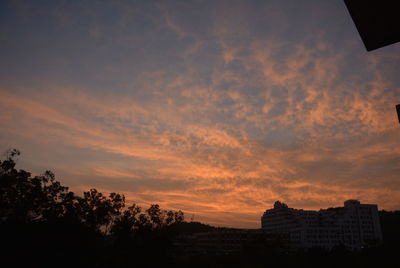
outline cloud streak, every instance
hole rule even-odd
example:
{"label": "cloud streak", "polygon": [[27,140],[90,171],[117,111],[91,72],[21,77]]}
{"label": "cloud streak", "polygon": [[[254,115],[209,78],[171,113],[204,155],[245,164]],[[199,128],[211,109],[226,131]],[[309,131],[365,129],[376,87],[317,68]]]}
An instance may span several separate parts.
{"label": "cloud streak", "polygon": [[[260,214],[278,199],[292,206],[313,209],[340,205],[345,199],[357,198],[366,203],[378,203],[381,208],[397,210],[400,206],[400,156],[399,131],[394,108],[395,100],[400,98],[400,82],[395,71],[400,61],[397,45],[366,55],[357,39],[343,6],[330,3],[312,3],[320,11],[310,17],[308,4],[268,2],[235,2],[200,5],[196,1],[185,4],[140,4],[124,6],[119,2],[108,7],[100,5],[95,8],[97,14],[108,14],[106,8],[115,9],[119,16],[99,19],[89,13],[88,7],[58,6],[43,7],[42,14],[51,14],[57,29],[77,39],[76,44],[69,47],[51,40],[54,50],[63,52],[57,58],[44,48],[36,47],[31,54],[11,60],[5,55],[19,49],[18,37],[26,26],[23,22],[14,26],[16,49],[3,44],[1,58],[12,67],[0,69],[1,149],[15,146],[31,157],[24,163],[35,172],[43,172],[41,160],[46,159],[46,167],[60,171],[62,182],[78,191],[94,187],[106,192],[114,191],[123,192],[133,202],[143,204],[158,203],[164,207],[184,210],[188,216],[195,214],[195,219],[214,224],[241,227],[258,227]],[[25,14],[27,23],[33,23],[35,30],[57,36],[57,32],[42,26],[35,12],[25,13],[21,11],[6,18],[4,26]],[[34,36],[28,35],[22,37],[27,45],[36,43]],[[24,68],[16,69],[11,66],[36,66],[30,75]],[[84,34],[75,30],[77,24],[81,23]],[[34,64],[40,54],[44,60]],[[38,6],[29,6],[37,12]]]}

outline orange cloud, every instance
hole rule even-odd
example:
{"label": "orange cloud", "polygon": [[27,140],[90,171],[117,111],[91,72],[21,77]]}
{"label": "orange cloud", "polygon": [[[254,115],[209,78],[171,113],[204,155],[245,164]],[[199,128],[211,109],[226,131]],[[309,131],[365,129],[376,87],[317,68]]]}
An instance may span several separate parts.
{"label": "orange cloud", "polygon": [[[400,95],[400,87],[387,77],[389,72],[382,67],[390,57],[398,59],[395,53],[367,56],[365,60],[336,52],[324,33],[313,35],[312,47],[306,39],[295,42],[272,35],[252,33],[253,25],[260,23],[253,18],[252,9],[243,4],[237,4],[217,12],[224,15],[214,17],[210,32],[195,32],[179,20],[177,13],[160,4],[161,16],[154,19],[159,27],[173,34],[180,44],[187,42],[187,46],[172,51],[173,57],[166,57],[171,69],[161,68],[150,64],[130,78],[131,72],[116,83],[121,91],[102,91],[95,88],[48,84],[36,92],[28,85],[15,91],[3,85],[0,91],[0,104],[1,142],[4,146],[17,140],[29,149],[34,144],[46,145],[40,154],[61,155],[66,151],[65,163],[48,161],[48,168],[60,169],[62,182],[80,191],[95,187],[104,192],[118,191],[124,193],[130,201],[146,206],[152,203],[158,203],[165,208],[185,210],[187,217],[195,213],[195,219],[218,225],[242,227],[258,227],[260,214],[277,200],[285,201],[291,206],[309,209],[341,205],[345,199],[357,198],[366,203],[377,203],[384,209],[396,209],[400,207],[399,161],[400,150],[398,126],[393,103]],[[120,71],[128,66],[110,65],[102,68],[95,77],[109,76],[118,81]],[[356,60],[363,69],[349,78],[344,68]],[[130,44],[135,37],[120,34],[115,42]],[[88,30],[96,38],[102,35],[103,29],[94,27]],[[281,20],[286,14],[276,11],[268,14]],[[131,13],[120,19],[125,26]],[[171,59],[179,61],[180,65],[175,68]],[[89,156],[79,156],[86,149]],[[283,29],[288,25],[277,25]]]}

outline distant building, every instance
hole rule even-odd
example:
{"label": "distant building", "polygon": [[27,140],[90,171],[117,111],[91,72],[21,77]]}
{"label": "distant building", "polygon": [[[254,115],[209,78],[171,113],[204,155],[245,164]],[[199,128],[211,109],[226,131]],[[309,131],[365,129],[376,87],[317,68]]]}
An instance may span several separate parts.
{"label": "distant building", "polygon": [[269,232],[280,233],[284,233],[288,235],[293,248],[304,248],[321,247],[330,249],[336,246],[343,246],[351,250],[360,249],[366,245],[378,243],[382,241],[382,236],[378,213],[377,205],[363,204],[356,200],[349,200],[344,202],[344,207],[329,208],[316,211],[289,208],[286,204],[276,201],[273,209],[266,210],[261,218],[262,229]]}

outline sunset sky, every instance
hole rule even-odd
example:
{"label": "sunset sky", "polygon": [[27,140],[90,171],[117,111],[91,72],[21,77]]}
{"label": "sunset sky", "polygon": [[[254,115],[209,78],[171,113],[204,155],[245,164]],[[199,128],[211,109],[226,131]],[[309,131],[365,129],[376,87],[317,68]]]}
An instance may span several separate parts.
{"label": "sunset sky", "polygon": [[400,209],[400,128],[395,109],[400,100],[400,43],[367,53],[342,0],[286,1],[50,1],[0,1],[0,154],[12,147],[22,151],[17,167],[39,174],[50,168],[62,183],[78,194],[93,187],[105,193],[116,192],[125,194],[129,203],[133,202],[145,207],[157,202],[163,209],[183,210],[187,218],[219,226],[259,228],[261,214],[278,199],[295,208],[316,209],[342,205],[346,199],[358,199],[363,203],[377,203],[380,209]]}

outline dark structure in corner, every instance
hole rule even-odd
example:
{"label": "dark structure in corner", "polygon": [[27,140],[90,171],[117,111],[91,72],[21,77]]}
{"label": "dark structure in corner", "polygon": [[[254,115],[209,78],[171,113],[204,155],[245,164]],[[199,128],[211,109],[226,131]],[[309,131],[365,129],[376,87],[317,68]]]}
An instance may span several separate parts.
{"label": "dark structure in corner", "polygon": [[377,205],[367,204],[362,204],[356,200],[349,200],[344,202],[344,207],[339,207],[324,209],[317,211],[311,211],[289,208],[286,204],[276,201],[273,209],[266,210],[261,219],[262,229],[269,232],[278,233],[285,233],[289,235],[290,243],[293,248],[302,248],[306,249],[314,247],[320,247],[330,249],[336,246],[343,246],[349,250],[357,250],[366,246],[378,244],[382,242],[382,234],[379,219]]}
{"label": "dark structure in corner", "polygon": [[358,31],[365,46],[367,51],[378,49],[385,46],[393,44],[400,41],[400,15],[399,17],[400,2],[396,0],[344,0],[344,1]]}

